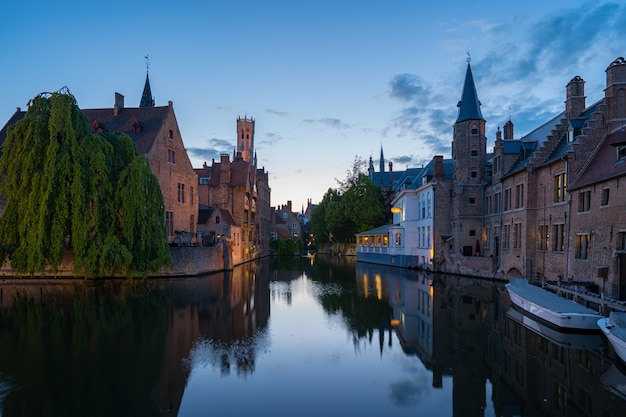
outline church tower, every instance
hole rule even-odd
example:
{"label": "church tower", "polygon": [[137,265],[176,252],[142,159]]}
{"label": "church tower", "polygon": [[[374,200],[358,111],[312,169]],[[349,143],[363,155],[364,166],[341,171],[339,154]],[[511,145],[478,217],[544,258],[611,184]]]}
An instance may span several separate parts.
{"label": "church tower", "polygon": [[255,156],[254,149],[254,135],[255,123],[254,119],[245,117],[243,119],[238,116],[237,123],[237,151],[246,162],[255,163],[251,157]]}
{"label": "church tower", "polygon": [[486,163],[486,145],[485,128],[486,122],[480,110],[481,103],[478,98],[470,65],[469,57],[461,99],[457,104],[458,114],[454,127],[452,147],[453,170],[452,229],[455,237],[454,244],[456,253],[460,252],[467,256],[472,256],[482,235],[482,194]]}

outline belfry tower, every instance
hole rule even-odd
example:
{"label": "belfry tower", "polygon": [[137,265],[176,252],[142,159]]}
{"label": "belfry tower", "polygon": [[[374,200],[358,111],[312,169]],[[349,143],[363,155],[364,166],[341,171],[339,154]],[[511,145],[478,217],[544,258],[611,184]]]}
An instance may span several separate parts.
{"label": "belfry tower", "polygon": [[480,108],[481,104],[478,98],[470,65],[469,57],[461,99],[457,105],[458,114],[454,127],[452,147],[453,171],[453,190],[451,227],[454,235],[454,250],[468,256],[476,255],[477,241],[481,239],[482,231],[482,192],[485,174],[486,158],[486,145],[485,128],[486,122],[482,115]]}
{"label": "belfry tower", "polygon": [[255,123],[254,119],[245,117],[243,118],[238,117],[237,122],[237,152],[240,154],[244,161],[254,163],[256,162],[251,159],[254,157],[254,137]]}

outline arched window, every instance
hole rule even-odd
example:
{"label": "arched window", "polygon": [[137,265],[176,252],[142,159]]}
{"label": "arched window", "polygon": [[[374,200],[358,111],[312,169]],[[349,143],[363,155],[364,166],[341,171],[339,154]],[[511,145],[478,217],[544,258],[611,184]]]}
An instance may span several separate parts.
{"label": "arched window", "polygon": [[215,218],[215,223],[218,224],[220,223],[220,218],[221,217],[217,216]]}

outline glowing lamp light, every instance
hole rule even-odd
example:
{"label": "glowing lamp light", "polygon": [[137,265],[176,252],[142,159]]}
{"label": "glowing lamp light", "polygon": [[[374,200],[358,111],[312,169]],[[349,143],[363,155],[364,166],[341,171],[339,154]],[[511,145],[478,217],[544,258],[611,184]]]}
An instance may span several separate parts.
{"label": "glowing lamp light", "polygon": [[392,213],[400,213],[402,212],[402,208],[398,207],[392,207],[391,210]]}
{"label": "glowing lamp light", "polygon": [[396,326],[400,325],[400,320],[396,319],[392,319],[390,322],[390,324],[392,327],[396,327]]}

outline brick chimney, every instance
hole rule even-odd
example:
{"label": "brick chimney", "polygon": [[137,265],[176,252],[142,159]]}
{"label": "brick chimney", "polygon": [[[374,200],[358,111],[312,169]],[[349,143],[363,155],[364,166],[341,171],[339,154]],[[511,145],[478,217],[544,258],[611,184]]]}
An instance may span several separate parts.
{"label": "brick chimney", "polygon": [[509,120],[505,123],[504,128],[504,140],[513,140],[514,138],[514,126],[511,120]]}
{"label": "brick chimney", "polygon": [[123,110],[124,106],[124,97],[122,94],[115,92],[115,101],[113,111],[114,116],[116,116]]}
{"label": "brick chimney", "polygon": [[565,102],[566,106],[565,113],[571,118],[579,118],[585,109],[585,102],[584,87],[585,81],[580,76],[576,76],[566,85],[566,100]]}
{"label": "brick chimney", "polygon": [[220,155],[220,183],[222,184],[229,183],[230,181],[230,165],[229,154],[225,153],[224,153]]}
{"label": "brick chimney", "polygon": [[623,57],[619,57],[610,64],[606,71],[606,78],[605,101],[607,105],[609,127],[609,131],[612,131],[623,126],[626,118],[626,94],[623,92],[626,85],[626,61]]}
{"label": "brick chimney", "polygon": [[437,155],[433,157],[433,173],[434,179],[438,181],[442,181],[444,177],[443,160],[443,156],[439,155]]}

